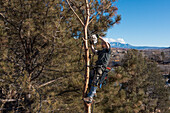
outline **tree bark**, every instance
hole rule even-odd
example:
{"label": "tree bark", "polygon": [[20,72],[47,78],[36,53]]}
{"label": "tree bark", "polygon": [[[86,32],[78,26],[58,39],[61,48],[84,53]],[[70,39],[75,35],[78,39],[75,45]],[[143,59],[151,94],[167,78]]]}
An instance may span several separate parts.
{"label": "tree bark", "polygon": [[[83,41],[84,39],[84,44],[85,58],[84,57],[85,61],[85,66],[86,64],[85,73],[85,80],[83,94],[83,98],[87,96],[87,92],[89,81],[90,68],[89,67],[90,63],[89,54],[88,39],[87,29],[89,24],[90,18],[89,3],[89,1],[88,0],[84,0],[86,5],[86,13],[85,15],[86,19],[85,21],[87,22],[83,23],[83,22],[77,13],[76,13],[71,5],[69,0],[66,0],[69,6],[73,12],[80,22],[84,28],[84,37]],[[84,102],[85,109],[85,113],[91,113],[91,104],[88,104]]]}
{"label": "tree bark", "polygon": [[[85,66],[86,64],[85,73],[85,80],[83,94],[83,98],[86,97],[87,93],[88,86],[89,80],[89,75],[90,71],[89,67],[90,63],[89,55],[89,51],[87,37],[88,39],[86,32],[86,28],[85,30],[85,38],[84,45],[85,49],[84,47],[85,51],[85,64],[86,62]],[[89,107],[85,102],[84,104],[86,113],[91,113],[87,111],[89,111],[89,109],[90,105]]]}
{"label": "tree bark", "polygon": [[[89,22],[90,16],[89,8],[89,4],[88,0],[85,0],[86,6],[86,22],[84,28],[84,37],[85,35],[84,40],[85,38],[84,42],[85,56],[86,67],[85,70],[85,82],[84,86],[83,99],[87,94],[87,92],[89,81],[90,68],[89,67],[90,63],[89,54],[88,41],[88,37],[87,30]],[[88,104],[84,103],[85,107],[85,112],[87,113],[91,113],[91,104]]]}

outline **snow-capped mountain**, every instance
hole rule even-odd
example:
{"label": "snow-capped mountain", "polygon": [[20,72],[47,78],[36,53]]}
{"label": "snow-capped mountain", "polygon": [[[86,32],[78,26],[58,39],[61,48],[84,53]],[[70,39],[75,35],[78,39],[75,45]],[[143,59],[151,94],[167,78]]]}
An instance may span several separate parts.
{"label": "snow-capped mountain", "polygon": [[129,44],[125,44],[118,42],[110,42],[111,47],[114,48],[120,48],[133,49],[164,49],[168,47],[157,47],[143,46],[133,46]]}

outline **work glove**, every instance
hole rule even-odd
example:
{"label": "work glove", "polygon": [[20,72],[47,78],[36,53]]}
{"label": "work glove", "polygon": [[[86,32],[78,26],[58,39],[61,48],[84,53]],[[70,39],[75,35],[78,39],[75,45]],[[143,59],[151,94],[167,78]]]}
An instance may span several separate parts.
{"label": "work glove", "polygon": [[96,34],[96,37],[99,38],[99,36],[100,35]]}
{"label": "work glove", "polygon": [[91,37],[91,41],[95,44],[97,43],[97,35],[95,34],[94,33]]}

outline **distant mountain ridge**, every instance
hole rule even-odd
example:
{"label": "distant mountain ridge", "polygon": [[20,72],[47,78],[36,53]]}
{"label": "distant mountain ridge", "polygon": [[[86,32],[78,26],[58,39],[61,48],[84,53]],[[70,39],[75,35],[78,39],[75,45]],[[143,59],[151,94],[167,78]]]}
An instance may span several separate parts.
{"label": "distant mountain ridge", "polygon": [[120,48],[133,49],[140,49],[138,50],[145,49],[165,49],[169,47],[157,47],[143,46],[134,46],[129,44],[125,44],[118,42],[110,42],[111,47],[114,48]]}

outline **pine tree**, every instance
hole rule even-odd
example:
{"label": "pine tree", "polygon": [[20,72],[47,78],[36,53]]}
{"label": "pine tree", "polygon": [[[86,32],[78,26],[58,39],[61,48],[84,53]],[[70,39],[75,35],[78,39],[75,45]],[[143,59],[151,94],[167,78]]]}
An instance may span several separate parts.
{"label": "pine tree", "polygon": [[[66,15],[69,11],[64,4],[66,3],[62,1],[49,1],[51,0],[45,2],[41,1],[27,1],[23,0],[19,1],[7,1],[3,0],[0,5],[1,7],[0,12],[1,10],[2,31],[7,31],[4,33],[2,33],[3,37],[1,37],[2,41],[7,41],[3,44],[8,47],[2,51],[2,58],[1,63],[2,71],[1,71],[3,83],[1,85],[2,95],[1,99],[2,103],[1,107],[4,111],[17,110],[34,112],[39,111],[47,104],[48,100],[52,100],[49,98],[51,94],[44,96],[41,94],[49,94],[48,90],[50,90],[54,87],[41,91],[41,88],[49,84],[58,81],[62,77],[67,77],[72,71],[77,70],[74,66],[72,69],[71,64],[75,64],[75,60],[79,59],[77,57],[71,59],[67,54],[71,53],[71,55],[76,54],[78,49],[75,49],[74,52],[69,51],[73,45],[80,45],[79,41],[71,37],[73,33],[69,31],[74,28],[68,24],[75,20]],[[42,100],[47,101],[42,108]],[[55,96],[56,93],[52,92]],[[55,101],[54,105],[57,103]],[[68,67],[71,67],[69,70]],[[70,22],[70,18],[72,19]],[[12,94],[9,92],[13,92]],[[10,99],[12,100],[5,100]]]}
{"label": "pine tree", "polygon": [[[3,0],[0,3],[0,21],[1,27],[0,31],[1,44],[1,48],[0,55],[2,56],[0,61],[1,71],[0,69],[1,74],[0,79],[3,82],[0,84],[1,88],[1,93],[0,97],[1,101],[1,109],[5,112],[13,111],[24,112],[63,112],[67,109],[68,112],[83,111],[81,96],[83,81],[82,70],[84,65],[82,57],[79,59],[79,52],[82,44],[79,37],[84,37],[83,28],[77,21],[71,10],[68,6],[67,2],[62,0],[61,1],[57,0],[38,1],[30,0],[29,1],[23,0],[18,1],[16,0],[7,1]],[[114,24],[110,16],[110,21],[103,22],[103,18],[109,15],[99,14],[97,18],[94,18],[95,21],[92,22],[90,29],[94,32],[102,33]],[[94,30],[96,26],[101,26],[98,30]],[[114,11],[109,11],[114,14],[117,9],[115,7]],[[117,18],[115,23],[121,19]],[[85,6],[82,4],[82,8]]]}

